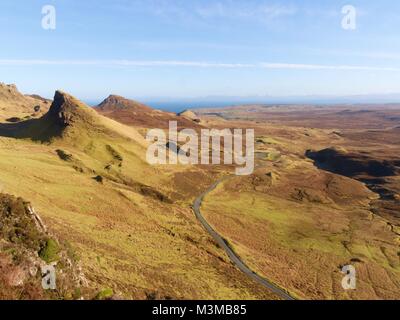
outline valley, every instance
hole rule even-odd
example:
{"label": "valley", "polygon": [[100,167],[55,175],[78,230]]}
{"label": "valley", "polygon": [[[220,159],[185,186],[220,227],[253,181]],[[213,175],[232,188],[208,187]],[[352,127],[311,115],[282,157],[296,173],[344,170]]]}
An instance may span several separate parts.
{"label": "valley", "polygon": [[[400,225],[398,213],[400,208],[398,114],[398,106],[302,106],[280,107],[247,106],[209,110],[189,110],[180,115],[154,110],[140,103],[113,94],[99,106],[92,108],[65,92],[56,91],[54,99],[36,115],[23,119],[26,108],[30,113],[31,97],[18,106],[4,98],[13,87],[13,97],[25,97],[14,87],[3,86],[0,102],[6,109],[0,125],[0,193],[18,197],[31,203],[58,245],[69,252],[73,266],[85,280],[59,293],[58,299],[243,299],[257,300],[294,299],[394,299],[400,297]],[[189,128],[199,132],[203,129],[250,128],[255,130],[255,168],[253,174],[236,177],[234,165],[181,164],[151,165],[146,161],[146,133],[153,128],[168,129],[170,121],[177,121],[180,129]],[[357,290],[347,291],[341,287],[341,267],[349,264],[356,266],[358,280]],[[37,247],[22,248],[23,243],[16,240],[11,244],[38,256],[45,242],[40,242]],[[1,252],[0,268],[8,268],[13,253]],[[6,120],[14,114],[21,120],[11,122]],[[27,277],[20,286],[37,280]],[[20,270],[24,264],[12,266],[12,270]],[[40,289],[33,297],[42,297]],[[61,268],[61,260],[56,263]]]}
{"label": "valley", "polygon": [[[234,249],[253,270],[285,288],[297,298],[334,299],[396,299],[399,294],[399,265],[400,261],[399,240],[398,161],[399,143],[395,116],[388,122],[381,120],[381,114],[397,114],[395,107],[373,106],[380,111],[369,112],[367,117],[349,119],[351,128],[344,118],[339,124],[330,120],[340,107],[287,107],[291,112],[285,111],[286,107],[278,108],[258,106],[241,106],[214,110],[195,110],[204,121],[215,125],[219,123],[241,126],[245,122],[251,123],[256,129],[256,152],[259,164],[253,176],[240,179],[236,177],[223,183],[204,199],[202,212],[212,227],[231,244]],[[341,288],[341,267],[349,264],[355,266],[358,275],[357,290],[347,292]],[[319,122],[317,128],[314,121],[318,116]],[[280,121],[271,121],[275,117],[280,117]],[[296,119],[301,123],[292,123],[291,119]],[[371,129],[372,122],[376,128]]]}

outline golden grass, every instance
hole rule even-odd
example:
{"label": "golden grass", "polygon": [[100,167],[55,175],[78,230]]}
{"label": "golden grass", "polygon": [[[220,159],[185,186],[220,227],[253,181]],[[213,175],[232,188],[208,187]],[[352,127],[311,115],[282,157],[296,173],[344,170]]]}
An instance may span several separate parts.
{"label": "golden grass", "polygon": [[[255,192],[245,188],[247,183],[241,178],[235,178],[226,182],[206,197],[202,211],[217,231],[227,239],[242,258],[255,270],[274,282],[290,290],[292,294],[301,298],[332,299],[375,299],[379,298],[394,299],[400,295],[400,263],[394,235],[386,226],[385,220],[376,217],[370,220],[371,215],[366,205],[354,198],[353,202],[345,203],[322,204],[289,200],[286,192],[278,187],[288,182],[277,182],[277,186],[271,187],[269,192]],[[340,272],[340,265],[354,264],[358,273],[358,286],[356,291],[345,291],[340,287],[343,276]],[[297,177],[304,179],[307,186],[306,171]],[[373,274],[384,274],[379,278]],[[274,193],[274,188],[281,191]]]}
{"label": "golden grass", "polygon": [[[190,200],[185,201],[181,204],[166,204],[141,194],[122,184],[106,180],[102,185],[93,179],[94,174],[75,170],[72,164],[59,158],[56,149],[65,150],[86,167],[101,175],[118,173],[136,181],[144,183],[162,192],[168,193],[174,189],[175,174],[180,171],[184,175],[188,167],[155,168],[148,166],[143,160],[140,154],[142,147],[129,140],[119,138],[107,139],[100,137],[78,147],[61,140],[50,145],[34,143],[27,140],[0,138],[0,186],[4,191],[29,199],[51,229],[62,240],[67,240],[77,254],[92,288],[100,291],[107,287],[124,297],[144,299],[149,296],[198,299],[241,299],[274,298],[270,294],[256,285],[231,266],[222,250],[217,248],[207,234],[198,223],[188,205]],[[122,166],[110,173],[104,167],[114,159],[104,146],[109,144],[123,157]]]}

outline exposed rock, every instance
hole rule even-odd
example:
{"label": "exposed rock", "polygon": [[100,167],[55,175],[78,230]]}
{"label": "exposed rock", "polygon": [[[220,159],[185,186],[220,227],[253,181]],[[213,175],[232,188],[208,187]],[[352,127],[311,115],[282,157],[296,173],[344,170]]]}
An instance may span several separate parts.
{"label": "exposed rock", "polygon": [[137,112],[149,112],[153,111],[153,109],[143,104],[136,101],[127,99],[121,96],[115,95],[110,95],[109,97],[105,99],[102,103],[99,104],[97,108],[102,111],[105,112],[128,109],[133,110]]}
{"label": "exposed rock", "polygon": [[[0,299],[42,299],[47,298],[56,299],[62,298],[60,294],[67,295],[74,292],[76,288],[81,287],[85,278],[79,267],[76,263],[72,263],[68,253],[59,242],[54,235],[50,234],[42,220],[30,203],[10,195],[0,194]],[[53,263],[56,268],[56,277],[57,291],[47,290],[42,289],[42,279],[40,270],[51,262],[43,258],[57,258]],[[57,248],[57,255],[46,247],[50,242],[55,244]],[[53,257],[49,256],[53,253]]]}
{"label": "exposed rock", "polygon": [[180,117],[184,117],[189,119],[195,122],[199,123],[201,122],[200,118],[192,111],[190,110],[186,110],[178,114]]}
{"label": "exposed rock", "polygon": [[0,83],[0,121],[4,121],[6,119],[10,119],[14,117],[22,119],[26,116],[30,116],[33,114],[36,116],[40,116],[48,110],[49,105],[47,101],[43,98],[39,99],[38,96],[30,96],[21,94],[18,90],[16,86],[12,84],[8,84]]}

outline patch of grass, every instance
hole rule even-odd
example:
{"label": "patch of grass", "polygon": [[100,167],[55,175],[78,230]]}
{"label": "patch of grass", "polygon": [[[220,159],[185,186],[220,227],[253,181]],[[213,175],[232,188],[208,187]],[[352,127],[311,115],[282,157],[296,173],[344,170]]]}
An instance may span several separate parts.
{"label": "patch of grass", "polygon": [[76,288],[72,296],[73,299],[76,300],[80,299],[82,296],[81,288],[77,287],[79,288]]}
{"label": "patch of grass", "polygon": [[95,298],[97,300],[108,300],[112,298],[114,294],[113,290],[109,288],[105,288],[107,289],[104,289],[97,294]]}
{"label": "patch of grass", "polygon": [[12,243],[22,245],[27,248],[36,251],[40,250],[45,240],[45,238],[37,228],[32,216],[28,212],[27,205],[21,198],[17,198],[9,195],[0,194],[0,237],[6,239]]}
{"label": "patch of grass", "polygon": [[64,246],[67,251],[68,256],[71,258],[74,263],[79,262],[80,260],[80,258],[74,247],[72,246],[70,242],[66,241],[64,242]]}
{"label": "patch of grass", "polygon": [[277,151],[271,151],[270,153],[269,151],[267,158],[270,161],[274,161],[272,162],[278,161],[281,157],[281,153]]}
{"label": "patch of grass", "polygon": [[60,250],[58,245],[56,241],[52,239],[48,239],[45,246],[40,250],[39,255],[41,259],[48,263],[50,263],[55,262],[59,260],[59,252]]}

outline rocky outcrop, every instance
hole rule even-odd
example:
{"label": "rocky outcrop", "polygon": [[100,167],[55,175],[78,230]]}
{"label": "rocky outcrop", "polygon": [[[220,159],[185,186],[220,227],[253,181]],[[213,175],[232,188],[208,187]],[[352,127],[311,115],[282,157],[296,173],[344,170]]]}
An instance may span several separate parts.
{"label": "rocky outcrop", "polygon": [[178,114],[180,117],[184,117],[193,121],[199,123],[201,122],[200,118],[192,111],[190,110],[186,110]]}
{"label": "rocky outcrop", "polygon": [[[64,247],[64,245],[57,240],[56,236],[50,233],[42,220],[31,204],[20,198],[5,194],[0,194],[0,299],[55,299],[71,297],[76,293],[76,289],[85,287],[87,283],[86,279],[77,263]],[[42,271],[51,264],[56,270],[56,290],[45,290],[42,285]]]}
{"label": "rocky outcrop", "polygon": [[98,110],[105,112],[115,111],[120,110],[129,110],[139,112],[150,112],[154,110],[150,107],[136,101],[124,98],[124,97],[116,95],[111,95],[108,97],[101,103],[97,106]]}
{"label": "rocky outcrop", "polygon": [[42,115],[49,109],[50,103],[47,99],[42,98],[36,95],[24,95],[18,91],[16,85],[10,84],[0,83],[0,122],[5,121],[8,119],[15,119],[17,118],[22,120],[30,118],[36,118]]}

